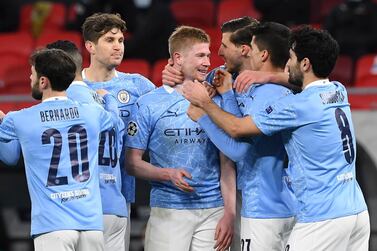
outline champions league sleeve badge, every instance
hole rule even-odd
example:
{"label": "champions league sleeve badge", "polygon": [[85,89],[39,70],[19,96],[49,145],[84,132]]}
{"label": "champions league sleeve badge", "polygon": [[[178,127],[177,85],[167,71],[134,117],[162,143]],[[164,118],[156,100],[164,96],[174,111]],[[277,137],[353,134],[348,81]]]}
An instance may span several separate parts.
{"label": "champions league sleeve badge", "polygon": [[138,125],[135,123],[137,122],[131,121],[128,124],[127,130],[127,134],[130,136],[135,136],[137,134],[138,130]]}
{"label": "champions league sleeve badge", "polygon": [[119,90],[117,97],[119,101],[120,102],[124,104],[128,103],[130,99],[130,97],[129,93],[125,90],[121,90],[120,92]]}

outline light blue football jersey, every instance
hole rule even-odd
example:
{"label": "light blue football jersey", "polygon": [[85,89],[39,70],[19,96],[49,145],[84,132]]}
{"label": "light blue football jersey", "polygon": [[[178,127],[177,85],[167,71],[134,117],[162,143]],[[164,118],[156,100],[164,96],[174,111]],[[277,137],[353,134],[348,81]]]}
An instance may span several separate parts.
{"label": "light blue football jersey", "polygon": [[16,139],[20,142],[24,157],[27,182],[32,204],[32,213],[31,234],[35,235],[58,230],[102,230],[103,226],[102,208],[99,187],[97,162],[98,158],[99,135],[101,131],[113,128],[119,116],[116,109],[115,100],[111,102],[110,95],[105,95],[105,101],[116,111],[110,113],[96,105],[80,104],[64,97],[50,98],[39,104],[16,112],[9,113],[0,125],[0,140],[4,142]]}
{"label": "light blue football jersey", "polygon": [[[103,214],[108,215],[115,215],[123,217],[128,217],[128,210],[126,204],[126,200],[121,191],[122,184],[121,181],[121,170],[119,159],[122,148],[124,125],[120,119],[120,124],[110,130],[101,132],[98,160],[99,172],[99,177],[101,197]],[[99,95],[85,83],[81,81],[74,81],[69,87],[66,92],[68,97],[81,103],[97,104],[98,105],[103,106],[105,102],[101,96]]]}
{"label": "light blue football jersey", "polygon": [[193,209],[210,208],[222,206],[223,202],[220,189],[220,172],[219,153],[217,149],[208,138],[205,132],[197,123],[192,121],[186,114],[189,103],[183,96],[173,89],[167,86],[163,86],[141,97],[134,106],[135,110],[132,114],[132,118],[128,127],[128,132],[129,136],[126,142],[127,147],[145,150],[149,150],[150,163],[160,168],[183,168],[192,175],[192,179],[186,181],[196,190],[191,193],[184,192],[175,187],[170,181],[166,182],[161,182],[153,181],[150,199],[150,206],[155,207],[182,209]]}
{"label": "light blue football jersey", "polygon": [[289,158],[289,167],[288,172],[292,182],[292,188],[298,200],[298,213],[297,217],[299,222],[314,222],[357,214],[367,209],[362,192],[356,180],[355,170],[356,142],[349,104],[345,87],[341,83],[325,80],[320,80],[312,83],[299,94],[286,96],[278,101],[266,104],[264,108],[251,116],[259,129],[266,135],[272,135],[277,132],[281,132]]}
{"label": "light blue football jersey", "polygon": [[[239,165],[239,179],[238,184],[241,186],[243,203],[241,214],[243,217],[262,218],[281,218],[290,217],[295,215],[295,203],[294,196],[288,186],[287,182],[288,178],[284,168],[287,157],[282,138],[280,134],[276,134],[271,136],[260,135],[249,138],[251,146],[243,161]],[[246,116],[250,115],[260,110],[264,110],[267,103],[271,102],[287,95],[291,93],[288,89],[280,85],[269,83],[259,85],[254,85],[245,93],[235,93],[236,97],[241,113]]]}
{"label": "light blue football jersey", "polygon": [[[237,168],[237,186],[242,192],[242,203],[241,216],[248,218],[282,218],[294,216],[296,212],[296,200],[290,188],[290,180],[284,168],[284,163],[287,159],[281,135],[275,135],[270,137],[264,136],[260,136],[239,140],[234,140],[220,129],[211,128],[213,141],[219,141],[218,148],[225,153],[230,152],[229,157],[234,160],[239,159],[236,164]],[[253,85],[246,93],[234,93],[230,99],[224,97],[222,103],[224,110],[236,115],[246,116],[264,108],[265,104],[278,99],[291,93],[288,89],[282,86],[271,83],[267,83],[262,85]],[[207,75],[207,82],[213,82],[214,70]],[[232,99],[236,98],[238,109],[234,106]],[[239,158],[240,152],[243,152],[244,158]],[[234,80],[238,74],[233,74],[232,79]],[[200,124],[208,131],[204,124]],[[226,67],[218,67],[223,69]],[[245,150],[240,151],[241,148]]]}
{"label": "light blue football jersey", "polygon": [[[221,129],[216,126],[206,115],[199,120],[199,124],[207,131],[210,138],[221,151],[233,160],[237,162],[237,183],[238,187],[242,192],[242,203],[241,216],[248,218],[283,218],[290,217],[295,215],[295,202],[294,197],[288,186],[287,182],[288,178],[284,169],[284,165],[286,154],[282,140],[281,135],[275,135],[271,137],[263,136],[252,137],[240,139],[233,139]],[[284,87],[270,83],[260,85],[254,85],[245,93],[240,93],[234,94],[232,90],[223,94],[223,98],[224,110],[231,113],[236,114],[242,113],[242,117],[259,110],[270,100],[275,100],[287,95],[290,91]],[[238,102],[238,106],[233,104]]]}
{"label": "light blue football jersey", "polygon": [[0,159],[4,164],[8,165],[13,166],[17,164],[20,156],[21,154],[21,147],[18,140],[13,140],[11,141],[6,143],[2,142],[0,142]]}
{"label": "light blue football jersey", "polygon": [[[153,90],[156,87],[148,79],[139,74],[128,74],[116,71],[116,76],[109,81],[101,82],[91,82],[87,80],[83,70],[83,78],[86,83],[94,90],[100,89],[104,89],[108,91],[117,98],[120,115],[125,125],[127,125],[129,121],[131,113],[132,106],[140,96]],[[135,179],[133,176],[129,176],[126,172],[125,169],[121,167],[122,181],[122,192],[126,199],[127,203],[133,203],[135,200]],[[124,148],[120,153],[120,166],[124,167]]]}

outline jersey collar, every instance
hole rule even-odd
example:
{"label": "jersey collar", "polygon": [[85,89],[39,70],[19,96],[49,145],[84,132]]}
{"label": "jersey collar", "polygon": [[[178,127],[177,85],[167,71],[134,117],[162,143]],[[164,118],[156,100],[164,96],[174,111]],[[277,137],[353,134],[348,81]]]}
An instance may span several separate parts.
{"label": "jersey collar", "polygon": [[85,82],[81,81],[74,81],[70,84],[73,85],[77,85],[84,86],[88,87],[88,86]]}
{"label": "jersey collar", "polygon": [[313,82],[312,82],[305,86],[304,90],[310,87],[315,86],[322,86],[326,85],[331,84],[329,80],[330,79],[320,79],[322,80],[317,80]]}
{"label": "jersey collar", "polygon": [[[82,70],[81,75],[84,80],[88,80],[86,78],[85,70],[86,68]],[[115,77],[118,77],[118,72],[119,71],[115,70]]]}
{"label": "jersey collar", "polygon": [[59,101],[57,100],[61,101],[64,100],[68,100],[68,97],[64,96],[58,96],[54,97],[51,97],[44,100],[41,102],[55,101]]}

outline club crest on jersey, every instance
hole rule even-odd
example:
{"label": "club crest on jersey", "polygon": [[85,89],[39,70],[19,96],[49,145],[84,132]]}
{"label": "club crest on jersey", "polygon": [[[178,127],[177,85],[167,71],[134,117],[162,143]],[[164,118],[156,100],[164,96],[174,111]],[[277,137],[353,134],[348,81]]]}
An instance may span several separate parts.
{"label": "club crest on jersey", "polygon": [[128,103],[130,99],[130,97],[129,93],[125,90],[121,90],[120,92],[119,90],[117,97],[119,101],[120,102],[124,104]]}
{"label": "club crest on jersey", "polygon": [[131,121],[128,124],[127,130],[127,134],[130,136],[135,136],[137,134],[138,130],[138,125],[135,123],[137,122]]}

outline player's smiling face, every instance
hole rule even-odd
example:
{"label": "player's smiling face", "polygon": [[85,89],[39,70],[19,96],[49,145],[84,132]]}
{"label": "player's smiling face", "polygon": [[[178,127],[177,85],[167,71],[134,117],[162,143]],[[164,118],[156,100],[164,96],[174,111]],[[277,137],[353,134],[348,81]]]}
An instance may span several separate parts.
{"label": "player's smiling face", "polygon": [[121,30],[117,28],[113,28],[98,39],[97,44],[94,45],[94,59],[101,64],[109,68],[113,68],[117,66],[122,62],[124,51],[124,36]]}
{"label": "player's smiling face", "polygon": [[182,53],[182,64],[181,68],[183,73],[185,77],[192,80],[196,79],[199,81],[204,81],[210,65],[210,56],[209,43],[195,43],[190,47],[186,48]]}

